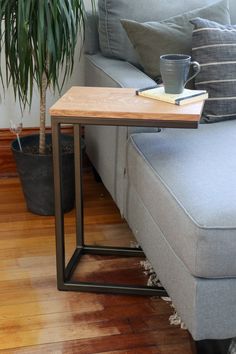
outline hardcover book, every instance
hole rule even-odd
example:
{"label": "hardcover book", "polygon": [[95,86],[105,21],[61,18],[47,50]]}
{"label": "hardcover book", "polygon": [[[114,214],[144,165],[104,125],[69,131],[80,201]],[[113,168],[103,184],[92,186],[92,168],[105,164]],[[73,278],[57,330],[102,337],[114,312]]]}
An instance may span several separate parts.
{"label": "hardcover book", "polygon": [[203,90],[198,90],[184,89],[184,91],[180,94],[169,94],[165,93],[164,88],[163,86],[159,86],[155,87],[142,89],[136,91],[137,95],[166,102],[173,104],[180,105],[182,105],[190,103],[204,100],[208,98],[208,94],[207,91]]}

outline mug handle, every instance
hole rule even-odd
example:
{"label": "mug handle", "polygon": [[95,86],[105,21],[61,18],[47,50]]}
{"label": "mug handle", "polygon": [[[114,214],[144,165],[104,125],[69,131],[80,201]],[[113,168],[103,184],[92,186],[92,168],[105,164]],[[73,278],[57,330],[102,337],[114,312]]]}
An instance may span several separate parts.
{"label": "mug handle", "polygon": [[190,78],[188,78],[184,85],[184,86],[191,80],[198,75],[201,69],[200,64],[196,61],[194,61],[190,63],[190,66],[193,65],[193,68],[195,72]]}

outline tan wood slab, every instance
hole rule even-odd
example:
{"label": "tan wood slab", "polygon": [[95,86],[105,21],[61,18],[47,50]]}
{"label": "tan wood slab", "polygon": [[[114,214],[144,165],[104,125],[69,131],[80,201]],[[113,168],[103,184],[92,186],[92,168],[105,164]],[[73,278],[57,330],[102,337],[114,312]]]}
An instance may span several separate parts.
{"label": "tan wood slab", "polygon": [[178,106],[164,102],[138,96],[135,93],[135,89],[131,88],[114,88],[92,87],[73,87],[53,105],[50,110],[51,117],[68,117],[87,118],[83,120],[88,123],[96,118],[97,125],[101,119],[104,125],[112,119],[115,126],[114,118],[120,121],[116,125],[121,125],[124,120],[124,125],[128,125],[132,120],[136,123],[140,123],[150,125],[150,122],[166,121],[179,122],[188,122],[196,126],[200,118],[204,102],[198,102],[182,106]]}

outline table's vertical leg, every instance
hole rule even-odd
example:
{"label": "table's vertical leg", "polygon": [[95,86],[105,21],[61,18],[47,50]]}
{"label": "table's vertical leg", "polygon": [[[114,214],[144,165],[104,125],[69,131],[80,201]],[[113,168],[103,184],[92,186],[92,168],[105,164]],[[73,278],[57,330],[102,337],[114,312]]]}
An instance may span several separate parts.
{"label": "table's vertical leg", "polygon": [[62,208],[62,190],[61,167],[61,154],[60,131],[60,123],[57,122],[56,119],[52,119],[52,133],[53,155],[53,159],[54,181],[54,189],[55,211],[55,217],[56,239],[56,252],[57,274],[57,285],[59,290],[63,290],[64,286],[65,276],[65,251],[64,228],[64,216]]}
{"label": "table's vertical leg", "polygon": [[82,248],[84,245],[84,230],[83,207],[83,203],[82,170],[82,158],[81,135],[81,125],[79,124],[75,124],[74,127],[74,145],[75,167],[75,194],[76,216],[76,242],[77,248]]}

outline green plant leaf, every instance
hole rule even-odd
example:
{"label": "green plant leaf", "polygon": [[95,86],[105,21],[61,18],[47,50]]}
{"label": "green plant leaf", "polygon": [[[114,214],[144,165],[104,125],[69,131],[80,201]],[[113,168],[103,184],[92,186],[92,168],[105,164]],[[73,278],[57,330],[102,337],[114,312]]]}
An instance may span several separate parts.
{"label": "green plant leaf", "polygon": [[[6,81],[6,86],[12,85],[16,98],[18,97],[22,106],[31,105],[32,99],[33,85],[35,81],[40,92],[42,88],[42,78],[46,74],[47,82],[47,86],[53,89],[61,89],[65,81],[72,72],[74,63],[74,53],[79,34],[83,40],[86,14],[84,4],[84,0],[0,0],[0,20],[1,24],[0,33],[0,53],[5,51]],[[61,81],[59,81],[59,72],[62,66],[64,67],[64,75]],[[3,86],[4,81],[2,68],[0,68],[0,78]],[[94,0],[90,0],[94,8]]]}
{"label": "green plant leaf", "polygon": [[[0,0],[0,56],[3,51],[5,54],[5,65],[6,77],[3,77],[3,71],[0,65],[0,80],[4,89],[10,85],[13,87],[15,99],[19,99],[20,104],[23,110],[27,106],[31,107],[33,93],[33,89],[35,82],[39,90],[40,97],[44,96],[47,87],[51,87],[55,91],[57,88],[60,92],[66,80],[71,74],[74,64],[74,54],[77,41],[79,36],[84,40],[84,33],[86,14],[84,0]],[[39,109],[44,113],[44,117],[40,116],[41,125],[41,129],[45,129],[45,109]],[[61,80],[59,80],[59,74],[63,67],[63,74]],[[93,10],[95,7],[95,1],[91,0]]]}

